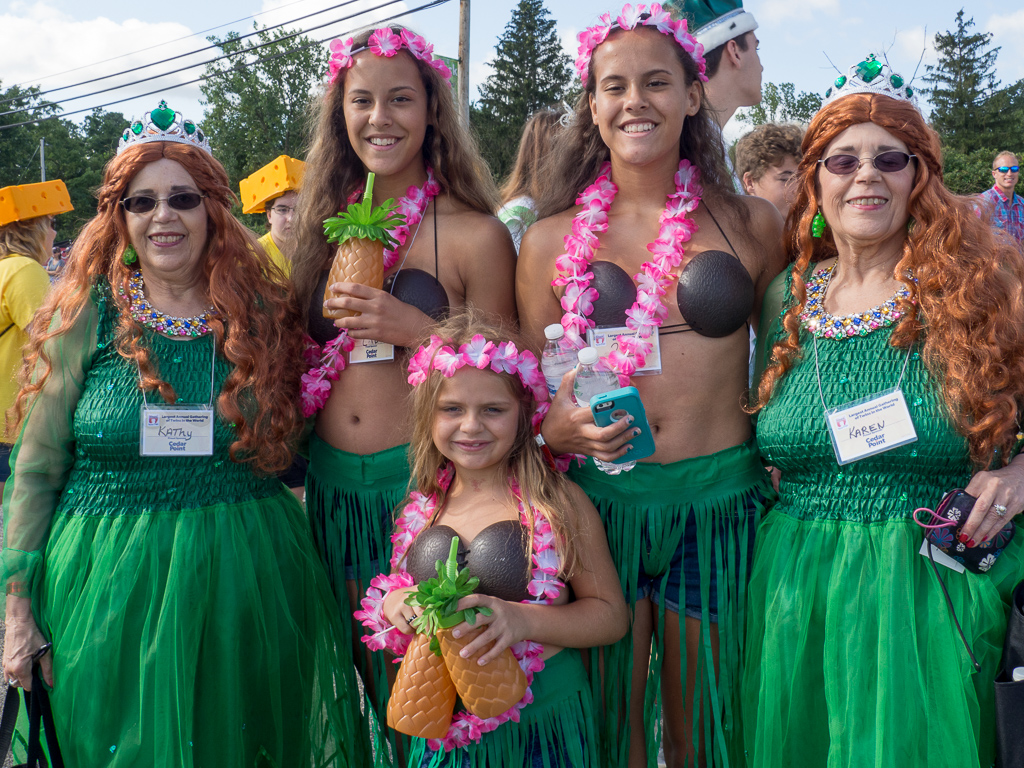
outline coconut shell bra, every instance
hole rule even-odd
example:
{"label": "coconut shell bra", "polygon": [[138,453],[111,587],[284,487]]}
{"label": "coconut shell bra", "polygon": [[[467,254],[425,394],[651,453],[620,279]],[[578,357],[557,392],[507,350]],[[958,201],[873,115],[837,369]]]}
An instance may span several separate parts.
{"label": "coconut shell bra", "polygon": [[[528,588],[531,577],[531,563],[529,555],[529,531],[517,520],[505,520],[488,525],[466,546],[460,541],[457,558],[460,567],[468,567],[470,575],[481,579],[477,592],[513,602],[519,602],[531,599]],[[452,539],[458,534],[451,527],[442,524],[426,528],[415,538],[407,553],[406,569],[417,584],[436,576],[436,562],[447,559]]]}
{"label": "coconut shell bra", "polygon": [[[683,324],[662,326],[661,335],[677,332],[694,331],[703,336],[718,338],[731,335],[745,325],[753,309],[755,297],[755,284],[712,213],[712,219],[734,253],[711,249],[697,254],[681,269],[676,289],[676,302],[683,320]],[[636,286],[626,271],[613,262],[595,261],[589,266],[594,276],[592,284],[599,294],[590,317],[599,327],[618,327],[626,325],[626,313],[636,300]]]}
{"label": "coconut shell bra", "polygon": [[[412,305],[435,320],[440,320],[447,314],[449,307],[448,296],[444,287],[436,277],[422,270],[411,268],[401,269],[386,278],[383,285],[383,290],[403,302]],[[323,272],[311,297],[309,312],[309,335],[320,347],[338,336],[338,329],[330,319],[323,317],[322,310],[323,297],[326,290],[329,274],[329,269]]]}

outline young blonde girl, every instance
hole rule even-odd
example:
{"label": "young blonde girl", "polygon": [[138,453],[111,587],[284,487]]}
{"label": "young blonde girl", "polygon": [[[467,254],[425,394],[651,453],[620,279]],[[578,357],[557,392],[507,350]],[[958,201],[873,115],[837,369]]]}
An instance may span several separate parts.
{"label": "young blonde girl", "polygon": [[[479,614],[473,627],[484,629],[461,653],[485,666],[510,646],[531,685],[523,699],[502,715],[484,720],[458,710],[445,738],[437,740],[414,739],[408,763],[412,767],[512,765],[587,766],[596,764],[596,736],[586,675],[577,649],[615,641],[627,632],[626,607],[597,512],[579,488],[548,467],[533,435],[532,420],[546,410],[547,392],[535,356],[517,345],[508,335],[465,312],[440,326],[411,359],[409,381],[416,387],[413,396],[414,427],[410,453],[416,486],[397,516],[391,574],[376,577],[358,615],[370,632],[363,639],[370,648],[403,654],[415,630],[410,623],[419,611],[405,602],[417,582],[433,575],[432,560],[422,551],[429,541],[457,535],[474,572],[473,548],[504,546],[510,562],[519,563],[496,575],[483,565],[479,592],[461,600],[458,608],[487,607],[490,615]],[[453,628],[457,636],[472,629],[465,623]],[[509,525],[521,535],[508,536]]]}

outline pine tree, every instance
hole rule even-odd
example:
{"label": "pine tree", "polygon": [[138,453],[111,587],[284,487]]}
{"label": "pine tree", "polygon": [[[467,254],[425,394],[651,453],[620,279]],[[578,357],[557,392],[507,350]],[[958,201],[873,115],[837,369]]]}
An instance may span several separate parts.
{"label": "pine tree", "polygon": [[932,108],[931,118],[934,128],[941,134],[944,144],[964,152],[976,147],[998,145],[1008,133],[1007,113],[999,107],[1004,99],[994,98],[999,92],[999,83],[995,74],[995,64],[1000,48],[991,46],[992,34],[974,31],[974,18],[966,18],[962,8],[956,15],[956,29],[935,35],[935,46],[939,59],[936,65],[927,65],[924,79],[931,87],[928,91]]}
{"label": "pine tree", "polygon": [[480,88],[480,98],[471,111],[471,121],[479,136],[482,152],[496,178],[501,179],[508,174],[514,163],[523,127],[533,112],[547,106],[558,105],[567,95],[572,78],[571,59],[564,54],[552,19],[542,0],[520,0],[496,47],[496,57],[493,63],[494,72]]}

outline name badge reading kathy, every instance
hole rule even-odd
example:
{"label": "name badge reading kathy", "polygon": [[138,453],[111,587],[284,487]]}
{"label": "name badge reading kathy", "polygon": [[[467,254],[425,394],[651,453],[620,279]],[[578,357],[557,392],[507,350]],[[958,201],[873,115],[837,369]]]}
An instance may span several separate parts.
{"label": "name badge reading kathy", "polygon": [[394,345],[384,342],[366,339],[355,339],[355,345],[349,354],[349,364],[389,361],[394,360]]}
{"label": "name badge reading kathy", "polygon": [[141,405],[140,455],[150,457],[181,456],[209,456],[213,454],[214,423],[213,408],[205,404],[182,404],[171,406]]}
{"label": "name badge reading kathy", "polygon": [[[635,331],[625,326],[619,327],[602,327],[595,329],[588,329],[587,334],[588,345],[595,348],[601,358],[619,349],[618,337],[623,335],[628,336],[635,335]],[[655,328],[648,340],[653,343],[653,350],[645,357],[645,366],[637,368],[633,375],[655,375],[663,373],[660,357],[660,344],[658,328]]]}
{"label": "name badge reading kathy", "polygon": [[825,412],[826,420],[838,464],[843,465],[916,441],[917,435],[902,390],[896,388],[843,405]]}

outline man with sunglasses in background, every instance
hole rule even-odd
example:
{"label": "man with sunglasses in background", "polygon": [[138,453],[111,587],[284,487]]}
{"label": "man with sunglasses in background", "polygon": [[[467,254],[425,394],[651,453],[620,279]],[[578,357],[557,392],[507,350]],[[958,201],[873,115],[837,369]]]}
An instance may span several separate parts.
{"label": "man with sunglasses in background", "polygon": [[994,159],[992,173],[994,186],[979,196],[992,205],[992,222],[999,228],[1004,230],[1020,244],[1024,239],[1024,198],[1014,192],[1019,176],[1019,160],[1012,152],[1000,152]]}

